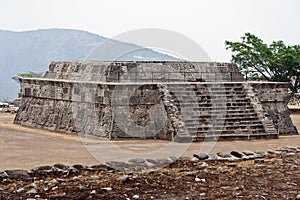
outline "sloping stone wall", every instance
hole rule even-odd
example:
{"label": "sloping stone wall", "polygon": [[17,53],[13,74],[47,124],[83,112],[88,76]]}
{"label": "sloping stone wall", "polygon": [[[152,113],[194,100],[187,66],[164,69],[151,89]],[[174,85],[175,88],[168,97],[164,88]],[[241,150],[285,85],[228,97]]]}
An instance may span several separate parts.
{"label": "sloping stone wall", "polygon": [[[279,134],[292,134],[296,133],[290,118],[286,105],[286,98],[288,85],[284,83],[248,83],[246,87],[244,82],[232,82],[232,79],[241,81],[241,75],[237,70],[236,65],[225,63],[199,63],[177,62],[53,62],[45,78],[35,79],[20,79],[22,96],[23,94],[22,104],[15,118],[15,123],[22,125],[57,131],[84,134],[110,139],[123,138],[157,138],[171,140],[201,140],[209,138],[213,140],[224,139],[276,138]],[[155,75],[151,72],[157,72],[161,70]]]}
{"label": "sloping stone wall", "polygon": [[[251,102],[244,94],[245,92],[241,83],[226,83],[223,88],[216,90],[221,85],[213,83],[206,83],[188,84],[184,83],[170,84],[144,84],[140,85],[136,84],[96,83],[79,83],[70,81],[22,79],[23,102],[15,119],[15,123],[27,126],[41,128],[58,131],[92,135],[109,139],[120,138],[156,138],[172,140],[176,137],[189,135],[195,140],[202,140],[207,137],[218,139],[235,138],[243,139],[258,138],[276,138],[277,133],[267,133],[266,128],[260,121],[257,112]],[[280,134],[282,130],[287,130],[291,124],[287,123],[290,118],[279,113],[282,119],[273,122]],[[219,102],[212,103],[212,98],[218,96],[221,89],[224,90],[225,108]],[[274,108],[266,106],[267,112],[272,113]],[[166,87],[169,92],[161,91],[161,87]],[[186,91],[195,91],[194,96]],[[284,106],[276,101],[277,105]],[[218,122],[223,120],[223,125]],[[156,110],[150,111],[156,106]]]}
{"label": "sloping stone wall", "polygon": [[267,82],[252,82],[251,85],[254,89],[254,91],[259,99],[263,107],[267,112],[269,116],[272,120],[276,128],[280,134],[296,134],[298,130],[294,126],[291,120],[289,110],[287,106],[288,102],[288,93],[289,83]]}

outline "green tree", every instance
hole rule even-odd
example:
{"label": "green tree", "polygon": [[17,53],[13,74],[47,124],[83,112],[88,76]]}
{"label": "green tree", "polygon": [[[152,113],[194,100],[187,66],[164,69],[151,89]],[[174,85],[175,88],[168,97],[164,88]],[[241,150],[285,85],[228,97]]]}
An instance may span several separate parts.
{"label": "green tree", "polygon": [[238,42],[225,41],[226,50],[230,49],[232,52],[232,62],[236,63],[245,75],[246,75],[252,80],[264,80],[268,81],[289,82],[291,83],[291,97],[300,89],[300,45],[295,45],[291,46],[287,45],[282,41],[274,41],[269,45],[264,43],[261,39],[254,35],[249,33],[245,33],[245,35],[241,37],[242,41]]}

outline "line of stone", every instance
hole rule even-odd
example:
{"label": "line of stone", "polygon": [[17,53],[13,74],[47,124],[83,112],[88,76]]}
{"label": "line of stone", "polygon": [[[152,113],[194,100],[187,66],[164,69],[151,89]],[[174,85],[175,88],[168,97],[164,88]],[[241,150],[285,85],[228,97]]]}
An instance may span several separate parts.
{"label": "line of stone", "polygon": [[[111,161],[107,162],[104,164],[100,164],[91,166],[87,166],[79,164],[69,166],[59,163],[52,166],[41,166],[28,170],[16,169],[18,170],[8,170],[0,171],[0,181],[9,183],[11,180],[34,181],[34,177],[39,176],[66,175],[64,176],[75,175],[79,175],[85,171],[89,172],[104,171],[114,171],[137,172],[142,171],[157,170],[166,167],[175,162],[195,162],[199,161],[212,160],[229,161],[233,165],[237,165],[234,161],[252,160],[260,164],[264,163],[264,158],[271,156],[281,155],[283,157],[288,157],[293,156],[300,153],[300,147],[283,147],[279,149],[275,150],[261,151],[255,151],[245,150],[241,152],[235,151],[231,151],[230,153],[224,152],[219,152],[215,154],[194,154],[193,157],[173,157],[162,159],[145,159],[139,158],[127,160],[129,162]],[[200,170],[206,168],[208,165],[204,162],[198,166]]]}

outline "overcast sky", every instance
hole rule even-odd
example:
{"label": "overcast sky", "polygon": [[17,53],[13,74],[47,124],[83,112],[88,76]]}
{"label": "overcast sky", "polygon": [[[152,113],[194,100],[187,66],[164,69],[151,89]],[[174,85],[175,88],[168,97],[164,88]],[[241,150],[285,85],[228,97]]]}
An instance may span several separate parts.
{"label": "overcast sky", "polygon": [[0,29],[19,31],[49,28],[67,28],[84,30],[107,37],[113,37],[124,32],[142,28],[159,28],[168,29],[183,34],[198,43],[208,54],[214,61],[230,61],[230,52],[225,50],[224,41],[229,40],[237,41],[245,32],[250,32],[258,36],[267,42],[275,40],[283,40],[289,44],[300,44],[300,0],[180,0],[109,0],[105,1],[97,0],[0,0]]}

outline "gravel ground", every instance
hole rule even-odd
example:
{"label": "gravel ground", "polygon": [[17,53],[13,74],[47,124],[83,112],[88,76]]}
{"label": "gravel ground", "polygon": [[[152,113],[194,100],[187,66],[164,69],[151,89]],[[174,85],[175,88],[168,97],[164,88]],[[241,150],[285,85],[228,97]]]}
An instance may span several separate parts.
{"label": "gravel ground", "polygon": [[[56,163],[63,163],[67,165],[81,164],[88,165],[94,165],[105,162],[109,160],[119,160],[126,161],[133,158],[150,158],[154,159],[161,158],[166,158],[172,156],[188,156],[190,157],[199,152],[204,145],[203,143],[194,143],[186,145],[177,143],[170,147],[164,148],[171,142],[159,140],[114,141],[112,142],[95,140],[91,139],[86,146],[83,144],[80,138],[76,135],[65,134],[38,129],[22,127],[12,124],[14,115],[10,114],[0,114],[0,170],[13,169],[30,169],[42,165],[52,165]],[[281,136],[280,139],[240,141],[224,141],[213,144],[207,143],[212,146],[211,153],[215,153],[224,151],[229,152],[233,150],[239,151],[248,150],[256,151],[258,150],[265,151],[271,149],[276,149],[285,146],[300,146],[300,135],[294,135],[292,136]],[[294,123],[300,131],[300,113],[292,115]],[[178,151],[183,149],[185,151]]]}
{"label": "gravel ground", "polygon": [[[26,199],[30,200],[39,199],[300,199],[300,135],[282,137],[276,140],[262,140],[240,141],[218,142],[210,152],[222,152],[222,156],[226,157],[226,153],[234,150],[240,152],[246,149],[254,151],[261,150],[265,152],[271,149],[280,151],[271,151],[262,157],[233,160],[196,160],[186,159],[199,151],[199,143],[192,144],[180,160],[168,164],[163,167],[149,170],[122,170],[102,164],[90,154],[77,136],[21,127],[12,124],[13,114],[0,114],[0,152],[0,200],[13,199]],[[167,143],[166,141],[118,141],[113,143],[120,149],[131,152],[145,152],[159,148]],[[294,123],[300,131],[300,113],[292,115]],[[163,157],[167,159],[168,155],[158,155],[157,158]],[[98,144],[97,140],[91,140],[91,144]],[[7,169],[32,169],[28,171]],[[279,148],[284,146],[295,146],[287,148]],[[79,162],[84,165],[73,165]],[[154,145],[147,146],[150,143]]]}
{"label": "gravel ground", "polygon": [[231,161],[220,160],[190,161],[176,161],[163,168],[156,170],[149,170],[140,172],[122,171],[118,171],[103,165],[88,167],[76,166],[70,167],[60,164],[55,165],[57,170],[48,170],[52,166],[46,166],[31,170],[28,174],[21,171],[6,171],[10,176],[4,176],[4,172],[0,173],[0,200],[17,199],[118,199],[300,199],[300,147],[298,148],[286,148],[277,153],[271,152],[263,157],[252,159],[243,159]]}

